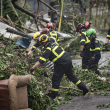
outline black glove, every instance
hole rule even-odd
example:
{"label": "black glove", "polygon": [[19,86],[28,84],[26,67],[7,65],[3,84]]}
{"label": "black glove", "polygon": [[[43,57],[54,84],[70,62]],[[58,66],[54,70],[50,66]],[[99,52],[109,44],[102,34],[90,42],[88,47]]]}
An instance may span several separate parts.
{"label": "black glove", "polygon": [[83,54],[83,51],[80,51],[80,55],[82,58]]}
{"label": "black glove", "polygon": [[30,70],[30,72],[33,76],[34,72],[34,69],[32,68]]}
{"label": "black glove", "polygon": [[105,49],[107,49],[107,44],[105,44]]}

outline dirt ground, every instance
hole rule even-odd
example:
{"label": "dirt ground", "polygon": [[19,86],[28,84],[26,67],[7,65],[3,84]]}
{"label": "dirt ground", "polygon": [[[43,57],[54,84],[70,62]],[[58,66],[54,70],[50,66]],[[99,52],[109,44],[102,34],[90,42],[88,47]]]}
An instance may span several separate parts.
{"label": "dirt ground", "polygon": [[59,110],[100,110],[98,109],[103,110],[110,110],[110,96],[100,96],[88,95],[90,96],[85,96],[73,97],[73,99],[69,101],[66,101],[69,103],[61,105],[59,108]]}

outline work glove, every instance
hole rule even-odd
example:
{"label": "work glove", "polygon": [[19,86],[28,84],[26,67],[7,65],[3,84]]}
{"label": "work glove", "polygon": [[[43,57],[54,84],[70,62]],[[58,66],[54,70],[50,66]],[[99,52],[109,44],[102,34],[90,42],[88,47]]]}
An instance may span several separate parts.
{"label": "work glove", "polygon": [[33,76],[34,74],[34,69],[32,68],[31,67],[30,72]]}
{"label": "work glove", "polygon": [[83,54],[83,51],[80,51],[80,55],[82,58]]}
{"label": "work glove", "polygon": [[95,59],[94,55],[92,58],[91,56],[91,60],[94,61]]}
{"label": "work glove", "polygon": [[107,49],[107,44],[105,44],[105,49]]}

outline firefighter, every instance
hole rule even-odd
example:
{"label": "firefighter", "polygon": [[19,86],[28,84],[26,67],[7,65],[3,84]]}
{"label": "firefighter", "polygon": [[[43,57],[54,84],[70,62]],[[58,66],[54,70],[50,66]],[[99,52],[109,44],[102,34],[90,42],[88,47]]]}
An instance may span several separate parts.
{"label": "firefighter", "polygon": [[87,30],[86,33],[86,34],[90,40],[90,60],[89,64],[88,69],[93,70],[94,70],[97,77],[98,78],[101,80],[105,81],[105,78],[100,76],[100,73],[98,67],[98,63],[101,57],[100,48],[99,40],[96,36],[96,32],[95,29],[91,28]]}
{"label": "firefighter", "polygon": [[48,36],[50,36],[56,38],[56,40],[59,44],[59,41],[58,37],[60,37],[60,34],[54,31],[53,30],[53,25],[50,21],[47,25],[47,27],[49,30]]}
{"label": "firefighter", "polygon": [[44,30],[43,28],[41,34],[46,34],[56,42],[58,43],[56,38],[52,36],[49,36],[49,29],[48,28],[44,28]]}
{"label": "firefighter", "polygon": [[[31,50],[28,52],[27,57],[33,53],[37,47],[40,47],[41,45],[37,40],[37,38],[42,34],[39,32],[35,32],[33,36],[33,39],[36,41],[35,45],[33,45]],[[38,55],[39,55],[39,54],[38,53]]]}
{"label": "firefighter", "polygon": [[89,91],[88,89],[83,82],[81,82],[73,73],[73,69],[72,71],[73,66],[72,65],[72,61],[69,55],[64,51],[62,47],[57,44],[59,43],[54,43],[56,42],[52,43],[50,42],[50,38],[46,35],[44,34],[40,36],[38,40],[39,40],[40,43],[44,46],[43,53],[42,55],[32,68],[30,69],[30,73],[33,74],[34,70],[40,66],[42,64],[48,59],[54,63],[54,72],[52,78],[52,82],[51,97],[52,100],[55,99],[58,94],[59,86],[62,78],[64,74],[65,72],[65,74],[69,79],[71,81],[77,85],[79,89],[83,90],[83,95],[84,95]]}
{"label": "firefighter", "polygon": [[84,25],[85,30],[87,31],[91,26],[91,22],[85,22]]}
{"label": "firefighter", "polygon": [[[28,52],[27,57],[33,53],[36,49],[36,48],[41,46],[41,44],[39,43],[37,38],[43,33],[41,32],[36,32],[35,34],[34,32],[33,39],[36,41],[35,45],[32,46],[32,49]],[[50,42],[56,42],[56,39],[51,37],[50,40]],[[39,56],[39,53],[38,54]]]}
{"label": "firefighter", "polygon": [[109,27],[107,38],[106,36],[105,48],[106,49],[107,49],[107,45],[110,39],[110,29]]}
{"label": "firefighter", "polygon": [[84,24],[83,26],[80,22],[77,26],[76,31],[77,32],[81,33],[80,34],[80,45],[81,43],[80,50],[80,55],[82,58],[82,72],[87,72],[88,71],[88,67],[90,56],[90,41],[86,35],[86,31],[84,29]]}

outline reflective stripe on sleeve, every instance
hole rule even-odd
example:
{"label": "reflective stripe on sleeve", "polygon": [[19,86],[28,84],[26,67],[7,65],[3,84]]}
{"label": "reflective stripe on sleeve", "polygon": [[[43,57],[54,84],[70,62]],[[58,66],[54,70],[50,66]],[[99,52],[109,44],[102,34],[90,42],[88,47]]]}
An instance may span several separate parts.
{"label": "reflective stripe on sleeve", "polygon": [[36,49],[36,47],[34,45],[32,48]]}
{"label": "reflective stripe on sleeve", "polygon": [[110,37],[110,35],[107,35],[107,37]]}
{"label": "reflective stripe on sleeve", "polygon": [[77,85],[82,81],[78,80],[80,81],[76,82],[76,86]]}
{"label": "reflective stripe on sleeve", "polygon": [[98,37],[97,39],[96,37],[95,39],[99,41]]}
{"label": "reflective stripe on sleeve", "polygon": [[38,58],[46,62],[46,59],[42,57]]}
{"label": "reflective stripe on sleeve", "polygon": [[80,42],[84,41],[85,43],[85,39],[82,39]]}

